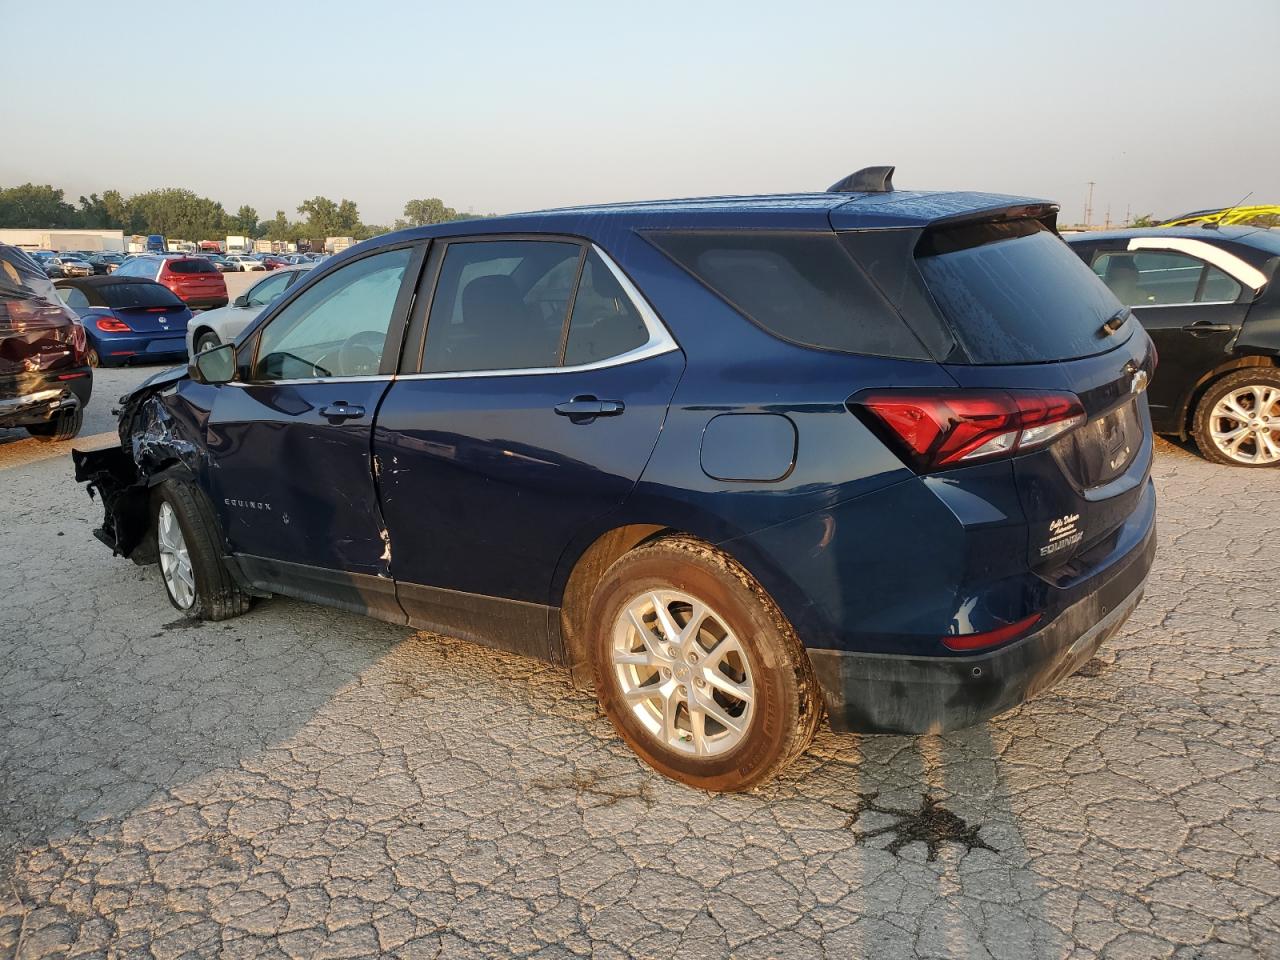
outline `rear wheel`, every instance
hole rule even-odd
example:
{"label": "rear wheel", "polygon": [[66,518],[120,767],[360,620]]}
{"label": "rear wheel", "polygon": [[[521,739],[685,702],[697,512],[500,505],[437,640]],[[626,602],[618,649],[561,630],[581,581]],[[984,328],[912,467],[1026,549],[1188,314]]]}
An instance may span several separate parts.
{"label": "rear wheel", "polygon": [[100,368],[102,365],[100,356],[95,348],[89,347],[86,353],[86,359],[91,368]]}
{"label": "rear wheel", "polygon": [[37,440],[48,442],[66,441],[77,436],[83,425],[83,410],[80,406],[74,410],[59,414],[46,423],[26,426],[28,433]]}
{"label": "rear wheel", "polygon": [[1214,382],[1200,399],[1194,415],[1193,436],[1201,453],[1212,462],[1251,467],[1280,467],[1280,371],[1268,366],[1235,371]]}
{"label": "rear wheel", "polygon": [[157,487],[153,500],[153,517],[159,563],[166,592],[173,606],[190,617],[208,620],[224,620],[248,611],[250,598],[240,591],[223,563],[215,521],[206,497],[196,486],[180,480],[166,480]]}
{"label": "rear wheel", "polygon": [[592,597],[589,615],[597,699],[623,738],[645,761],[667,777],[708,790],[746,790],[778,774],[809,746],[821,716],[821,701],[811,665],[793,629],[757,582],[730,557],[693,538],[673,536],[640,547],[620,558],[605,574]]}

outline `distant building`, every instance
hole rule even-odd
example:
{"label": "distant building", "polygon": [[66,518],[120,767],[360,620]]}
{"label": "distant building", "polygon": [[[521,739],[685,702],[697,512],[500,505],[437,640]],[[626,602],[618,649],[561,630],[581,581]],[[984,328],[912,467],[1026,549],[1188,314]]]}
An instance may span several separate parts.
{"label": "distant building", "polygon": [[122,230],[57,229],[49,228],[32,228],[28,229],[0,229],[0,242],[28,250],[79,251],[100,251],[125,252],[127,248]]}

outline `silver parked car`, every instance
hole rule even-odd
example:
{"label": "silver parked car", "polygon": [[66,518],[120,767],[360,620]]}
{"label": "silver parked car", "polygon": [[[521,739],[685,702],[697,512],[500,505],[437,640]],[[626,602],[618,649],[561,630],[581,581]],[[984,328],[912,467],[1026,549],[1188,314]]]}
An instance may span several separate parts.
{"label": "silver parked car", "polygon": [[268,306],[282,295],[312,268],[311,264],[277,269],[255,284],[229,304],[219,308],[201,312],[187,325],[187,348],[189,357],[232,340]]}

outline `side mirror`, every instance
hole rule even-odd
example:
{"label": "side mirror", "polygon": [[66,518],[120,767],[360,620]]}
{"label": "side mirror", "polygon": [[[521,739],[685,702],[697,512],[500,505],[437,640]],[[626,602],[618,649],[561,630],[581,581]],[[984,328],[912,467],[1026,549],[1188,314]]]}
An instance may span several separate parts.
{"label": "side mirror", "polygon": [[233,380],[237,369],[235,348],[234,344],[223,344],[217,347],[198,354],[193,358],[189,366],[190,376],[197,382],[207,384],[218,384],[227,383]]}
{"label": "side mirror", "polygon": [[234,307],[247,307],[249,304],[249,298],[247,293],[239,295],[233,302]]}

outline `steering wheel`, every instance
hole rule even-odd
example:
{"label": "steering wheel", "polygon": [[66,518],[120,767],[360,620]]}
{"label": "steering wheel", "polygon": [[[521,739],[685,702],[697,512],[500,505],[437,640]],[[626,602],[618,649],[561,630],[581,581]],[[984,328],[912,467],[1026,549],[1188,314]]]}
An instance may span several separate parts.
{"label": "steering wheel", "polygon": [[342,376],[372,376],[378,373],[386,334],[375,331],[362,331],[354,334],[343,343],[339,351],[339,369]]}

